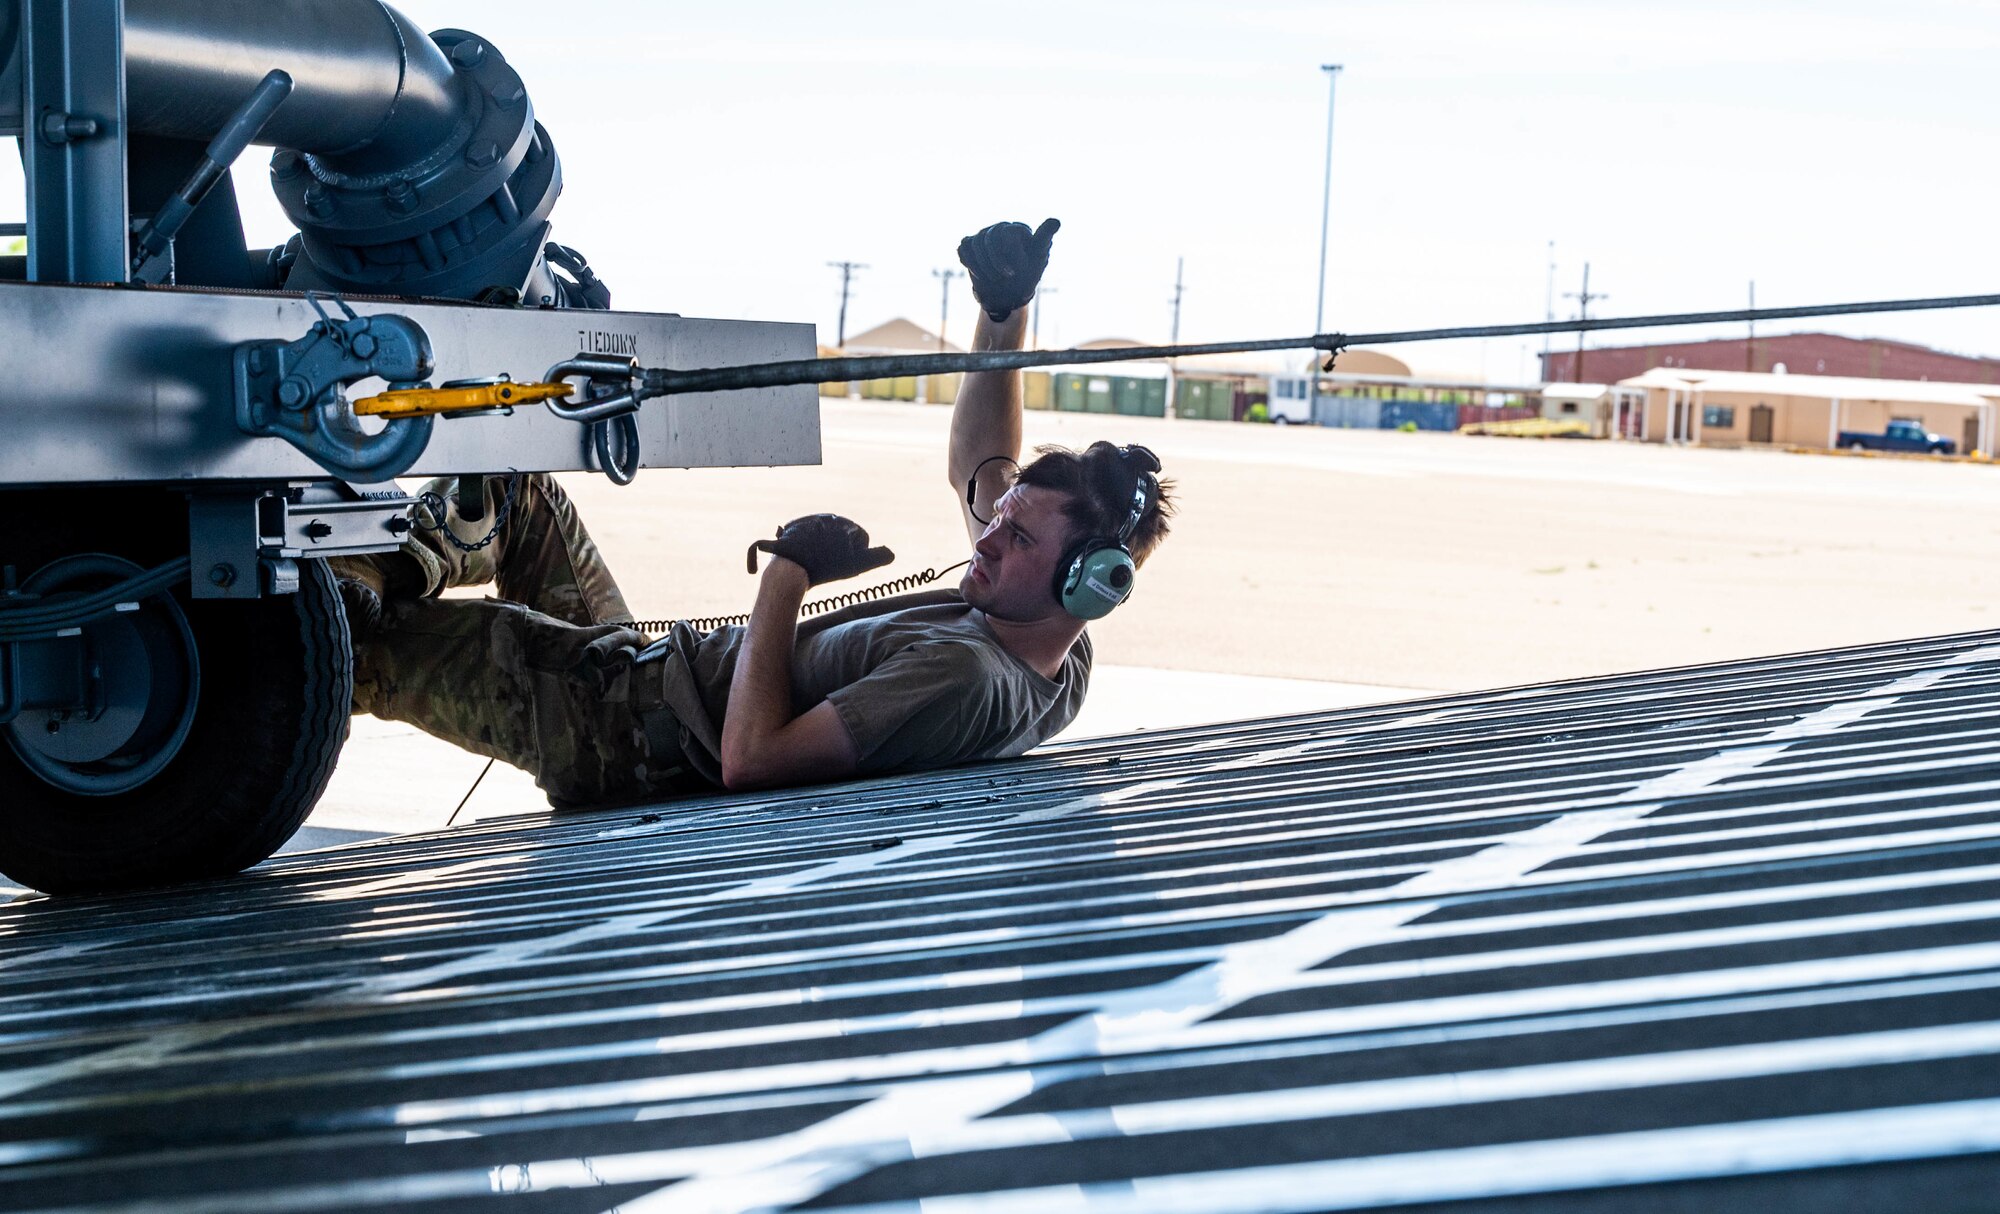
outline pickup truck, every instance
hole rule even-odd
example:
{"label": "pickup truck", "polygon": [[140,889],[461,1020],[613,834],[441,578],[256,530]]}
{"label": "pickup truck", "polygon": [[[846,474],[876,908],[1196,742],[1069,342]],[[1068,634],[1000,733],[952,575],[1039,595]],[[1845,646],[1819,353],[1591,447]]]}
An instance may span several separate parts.
{"label": "pickup truck", "polygon": [[1928,431],[1921,424],[1911,421],[1897,420],[1890,422],[1883,434],[1843,431],[1838,434],[1838,446],[1853,451],[1874,450],[1939,454],[1955,454],[1957,445],[1953,439]]}

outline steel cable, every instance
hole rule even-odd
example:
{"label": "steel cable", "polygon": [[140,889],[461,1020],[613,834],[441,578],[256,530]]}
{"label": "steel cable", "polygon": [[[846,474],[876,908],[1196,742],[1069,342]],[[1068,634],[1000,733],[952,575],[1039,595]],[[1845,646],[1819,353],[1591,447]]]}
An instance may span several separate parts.
{"label": "steel cable", "polygon": [[1231,353],[1310,349],[1335,353],[1358,344],[1371,346],[1437,340],[1550,334],[1990,306],[2000,306],[2000,294],[1706,312],[1343,334],[1333,333],[1286,338],[1193,344],[1037,351],[1000,351],[814,359],[684,370],[648,368],[641,373],[640,397],[980,371],[1006,370]]}

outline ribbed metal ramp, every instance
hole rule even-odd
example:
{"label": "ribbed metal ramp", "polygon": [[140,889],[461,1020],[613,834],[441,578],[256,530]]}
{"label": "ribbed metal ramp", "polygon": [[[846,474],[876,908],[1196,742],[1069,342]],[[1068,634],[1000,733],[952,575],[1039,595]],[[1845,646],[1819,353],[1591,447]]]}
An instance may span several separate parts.
{"label": "ribbed metal ramp", "polygon": [[512,821],[281,859],[235,881],[165,894],[0,909],[0,1207],[222,1214],[373,1209],[572,1211],[1310,1211],[1396,1205],[1488,1211],[1993,1209],[2000,1187],[2000,632],[1574,683],[1077,745],[1032,760],[918,778],[553,820]]}

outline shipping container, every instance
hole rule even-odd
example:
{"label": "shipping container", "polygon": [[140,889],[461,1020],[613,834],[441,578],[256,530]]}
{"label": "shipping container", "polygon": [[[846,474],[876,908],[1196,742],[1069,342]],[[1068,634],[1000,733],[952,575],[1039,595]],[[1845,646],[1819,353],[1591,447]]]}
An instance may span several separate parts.
{"label": "shipping container", "polygon": [[1111,377],[1111,395],[1115,412],[1121,415],[1163,417],[1165,413],[1165,379],[1141,379],[1129,377]]}
{"label": "shipping container", "polygon": [[950,404],[954,402],[962,379],[962,375],[953,373],[927,376],[922,381],[923,399],[933,404]]}
{"label": "shipping container", "polygon": [[1086,377],[1072,373],[1057,373],[1052,376],[1053,406],[1057,411],[1074,412],[1085,411]]}
{"label": "shipping container", "polygon": [[1101,413],[1114,413],[1112,381],[1110,377],[1097,375],[1064,373],[1058,377],[1056,408],[1063,411]]}
{"label": "shipping container", "polygon": [[1054,407],[1053,377],[1049,372],[1029,371],[1023,374],[1024,406],[1029,409],[1049,410]]}
{"label": "shipping container", "polygon": [[1455,431],[1458,427],[1459,406],[1455,404],[1392,400],[1382,402],[1379,427],[1383,429],[1399,429],[1410,423],[1420,430],[1435,431]]}
{"label": "shipping container", "polygon": [[1234,404],[1235,386],[1233,381],[1193,379],[1182,378],[1175,382],[1175,415],[1179,418],[1226,421],[1234,420],[1235,414]]}
{"label": "shipping container", "polygon": [[1383,427],[1384,402],[1370,398],[1344,395],[1322,395],[1312,404],[1314,424],[1338,428],[1375,429]]}
{"label": "shipping container", "polygon": [[1068,372],[1057,372],[1051,377],[1053,406],[1058,411],[1165,417],[1167,380],[1161,378]]}

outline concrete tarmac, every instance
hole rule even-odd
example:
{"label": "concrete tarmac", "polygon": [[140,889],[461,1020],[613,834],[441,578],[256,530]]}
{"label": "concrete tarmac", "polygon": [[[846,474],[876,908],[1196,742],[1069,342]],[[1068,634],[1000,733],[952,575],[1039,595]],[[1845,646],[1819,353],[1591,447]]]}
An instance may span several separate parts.
{"label": "concrete tarmac", "polygon": [[[1817,459],[1774,451],[1682,449],[1632,443],[1523,440],[1030,412],[1027,441],[1080,446],[1099,438],[1148,444],[1160,454],[1184,504],[1171,539],[1143,571],[1136,598],[1094,629],[1102,675],[1072,737],[1359,704],[1441,690],[1468,690],[1989,627],[1999,621],[2000,571],[1986,558],[2000,540],[2000,468],[1915,461]],[[942,469],[948,408],[829,399],[823,408],[824,460],[818,467],[650,472],[624,489],[589,474],[563,477],[640,616],[718,615],[748,610],[755,582],[743,572],[743,548],[787,518],[822,510],[849,514],[899,554],[888,575],[952,565],[969,549]],[[458,809],[484,762],[399,726],[361,718],[314,826],[393,833],[541,807],[530,780],[498,765]]]}
{"label": "concrete tarmac", "polygon": [[[1159,451],[1186,504],[1171,540],[1145,570],[1135,599],[1094,631],[1102,663],[1455,691],[1992,626],[2000,568],[1987,558],[2000,544],[2000,468],[1900,460],[1830,460],[1770,451],[1685,449],[1629,443],[1491,438],[1030,413],[1028,442],[1140,441]],[[958,562],[967,548],[942,467],[948,408],[833,401],[824,408],[825,462],[816,468],[653,472],[623,490],[598,477],[565,478],[641,614],[716,614],[748,610],[754,582],[741,571],[744,545],[794,515],[825,509],[850,514],[898,552],[897,573]]]}

